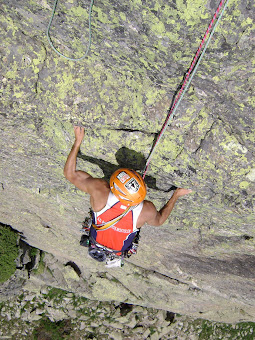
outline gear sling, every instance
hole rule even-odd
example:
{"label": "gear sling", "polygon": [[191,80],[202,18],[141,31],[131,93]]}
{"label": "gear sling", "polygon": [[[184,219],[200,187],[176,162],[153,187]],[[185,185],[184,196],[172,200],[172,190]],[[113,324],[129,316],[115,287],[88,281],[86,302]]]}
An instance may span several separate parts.
{"label": "gear sling", "polygon": [[[125,216],[132,210],[138,206],[136,204],[135,206],[127,207],[123,213],[109,221],[105,223],[100,224],[96,224],[92,223],[92,218],[86,218],[83,224],[82,230],[84,234],[82,236],[80,243],[80,245],[90,248],[88,250],[89,255],[94,259],[100,262],[106,262],[106,267],[124,266],[123,259],[125,257],[129,257],[137,252],[138,243],[140,230],[137,231],[133,241],[131,245],[130,249],[126,250],[127,251],[115,250],[111,249],[98,243],[91,234],[91,226],[97,231],[103,231],[113,227]],[[90,213],[92,216],[92,211]]]}

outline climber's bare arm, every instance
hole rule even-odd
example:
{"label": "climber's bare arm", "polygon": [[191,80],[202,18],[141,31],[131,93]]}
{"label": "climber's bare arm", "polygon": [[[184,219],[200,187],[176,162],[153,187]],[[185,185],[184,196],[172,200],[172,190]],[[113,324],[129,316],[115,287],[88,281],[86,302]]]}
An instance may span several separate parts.
{"label": "climber's bare arm", "polygon": [[91,175],[84,171],[76,170],[76,165],[77,155],[79,151],[82,141],[84,137],[84,128],[76,126],[74,128],[75,137],[75,141],[65,164],[64,170],[64,174],[67,180],[68,180],[73,184],[79,189],[89,194],[90,194],[92,207],[96,211],[105,205],[108,195],[110,190],[109,185],[105,180],[97,178],[93,178]]}
{"label": "climber's bare arm", "polygon": [[83,191],[88,192],[89,188],[89,185],[92,179],[92,176],[91,176],[87,173],[83,171],[77,171],[76,169],[76,165],[77,157],[80,147],[81,144],[84,137],[84,128],[83,128],[76,126],[74,128],[75,137],[75,141],[69,154],[64,168],[64,174],[67,180],[68,180],[77,187]]}
{"label": "climber's bare arm", "polygon": [[160,226],[164,224],[164,223],[167,219],[172,211],[175,204],[179,197],[189,194],[192,191],[188,189],[178,188],[177,188],[172,196],[163,208],[159,211],[158,211],[153,203],[149,201],[144,201],[144,206],[140,216],[139,215],[138,224],[138,228],[142,226],[144,223],[148,223],[149,225],[156,226]]}

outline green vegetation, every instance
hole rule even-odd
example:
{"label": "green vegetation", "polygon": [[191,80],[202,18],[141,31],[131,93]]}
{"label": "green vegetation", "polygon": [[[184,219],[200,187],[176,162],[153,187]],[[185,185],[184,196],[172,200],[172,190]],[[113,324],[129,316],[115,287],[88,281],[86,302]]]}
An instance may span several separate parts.
{"label": "green vegetation", "polygon": [[39,250],[37,248],[31,247],[30,250],[30,257],[34,257],[38,254]]}
{"label": "green vegetation", "polygon": [[72,331],[72,327],[71,320],[63,320],[56,322],[52,322],[47,318],[41,318],[40,322],[38,327],[34,329],[33,334],[33,339],[48,339],[61,340],[66,338],[70,338],[68,337]]}
{"label": "green vegetation", "polygon": [[[33,270],[34,273],[39,275],[43,273],[45,269],[46,266],[43,260],[44,259],[45,253],[42,251],[40,251],[40,259],[39,261],[38,268],[34,269]],[[35,249],[38,251],[38,249],[37,248],[32,248],[34,252]],[[30,255],[34,255],[32,254],[30,253]]]}
{"label": "green vegetation", "polygon": [[0,283],[4,282],[10,278],[14,273],[16,269],[15,259],[18,257],[19,249],[17,243],[17,233],[11,229],[12,228],[8,226],[3,224],[0,224],[0,277]]}
{"label": "green vegetation", "polygon": [[220,339],[230,339],[243,340],[241,339],[249,340],[253,340],[255,336],[255,324],[251,322],[242,322],[235,325],[222,323],[211,322],[207,320],[201,320],[197,319],[199,320],[194,321],[193,326],[198,326],[199,328],[198,332],[199,340]]}
{"label": "green vegetation", "polygon": [[52,299],[57,302],[62,301],[62,299],[70,292],[57,288],[54,287],[50,289],[47,295],[47,298],[49,298],[49,300],[53,300]]}
{"label": "green vegetation", "polygon": [[2,302],[0,304],[0,313],[1,311],[5,304],[6,303]]}

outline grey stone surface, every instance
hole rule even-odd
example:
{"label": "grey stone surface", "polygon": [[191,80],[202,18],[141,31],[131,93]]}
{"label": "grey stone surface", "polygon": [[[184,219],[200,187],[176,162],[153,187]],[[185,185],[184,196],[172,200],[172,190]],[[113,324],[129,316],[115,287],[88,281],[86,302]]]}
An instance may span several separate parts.
{"label": "grey stone surface", "polygon": [[[163,0],[149,1],[96,1],[92,18],[93,44],[88,58],[78,63],[70,62],[56,55],[49,46],[45,34],[53,2],[8,0],[1,4],[0,36],[1,40],[0,102],[0,221],[22,232],[26,242],[51,254],[63,264],[73,261],[83,273],[80,278],[70,270],[61,273],[44,271],[40,280],[52,285],[57,281],[62,288],[76,291],[94,299],[123,301],[213,320],[230,322],[255,320],[254,268],[255,248],[254,188],[255,176],[254,151],[254,37],[253,8],[250,1],[231,1],[187,94],[181,104],[176,116],[157,149],[148,172],[148,196],[159,209],[168,198],[167,190],[173,185],[193,188],[193,194],[179,201],[167,223],[161,228],[143,227],[138,255],[128,260],[123,268],[106,270],[104,266],[95,263],[79,245],[81,223],[89,208],[89,197],[77,190],[64,179],[62,170],[73,140],[72,123],[79,123],[86,127],[86,135],[78,161],[78,167],[96,176],[107,178],[116,167],[125,165],[141,170],[154,139],[165,119],[167,110],[217,6],[217,1],[181,1],[169,3]],[[60,50],[70,56],[81,56],[84,51],[88,34],[88,4],[74,0],[59,3],[51,31],[52,40]]]}

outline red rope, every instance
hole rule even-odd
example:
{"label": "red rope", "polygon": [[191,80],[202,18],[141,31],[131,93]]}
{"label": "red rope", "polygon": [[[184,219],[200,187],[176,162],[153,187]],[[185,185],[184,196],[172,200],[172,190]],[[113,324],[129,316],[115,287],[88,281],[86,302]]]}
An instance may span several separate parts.
{"label": "red rope", "polygon": [[[213,17],[202,39],[198,49],[195,55],[188,71],[186,75],[180,90],[179,91],[177,96],[167,115],[167,117],[163,125],[151,152],[150,155],[156,146],[167,124],[176,105],[179,100],[182,93],[184,89],[192,71],[197,61],[202,48],[209,33],[215,21],[215,20],[223,5],[225,0],[221,0],[219,5],[215,12]],[[151,160],[148,158],[145,168],[143,172],[143,178],[144,178]]]}
{"label": "red rope", "polygon": [[[187,73],[184,81],[176,99],[175,100],[171,108],[167,117],[168,120],[168,118],[176,105],[176,104],[178,101],[190,75],[194,67],[199,55],[201,50],[208,35],[219,12],[224,2],[224,0],[221,0],[221,1],[209,25],[203,38],[197,51],[189,69]],[[167,123],[166,121],[164,125]]]}

